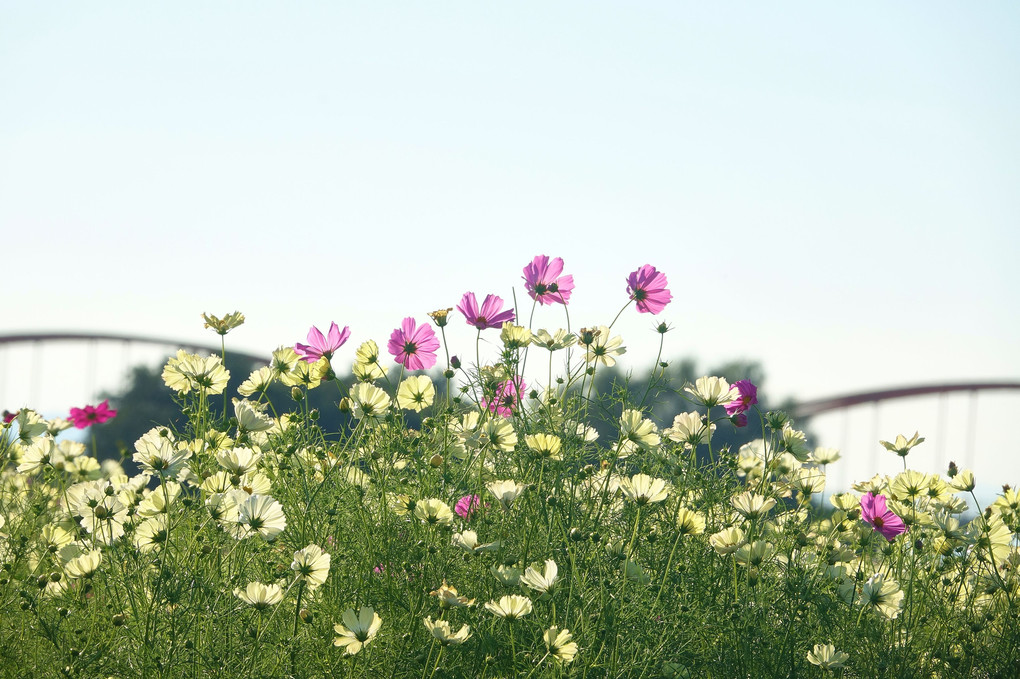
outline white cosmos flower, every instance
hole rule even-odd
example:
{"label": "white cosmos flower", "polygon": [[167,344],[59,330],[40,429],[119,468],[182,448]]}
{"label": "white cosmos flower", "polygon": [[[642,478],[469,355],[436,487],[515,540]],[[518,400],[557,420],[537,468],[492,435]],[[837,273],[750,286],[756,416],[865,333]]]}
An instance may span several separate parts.
{"label": "white cosmos flower", "polygon": [[534,566],[529,566],[521,578],[521,582],[531,589],[544,594],[551,594],[554,590],[559,580],[557,564],[553,560],[549,559],[544,562],[544,570],[541,574]]}

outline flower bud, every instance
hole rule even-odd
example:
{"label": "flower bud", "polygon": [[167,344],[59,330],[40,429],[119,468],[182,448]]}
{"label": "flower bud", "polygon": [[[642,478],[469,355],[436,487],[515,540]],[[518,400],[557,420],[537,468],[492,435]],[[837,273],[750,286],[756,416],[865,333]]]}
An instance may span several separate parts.
{"label": "flower bud", "polygon": [[450,358],[450,364],[453,369],[461,369],[461,362],[459,358],[455,355]]}
{"label": "flower bud", "polygon": [[766,414],[766,423],[769,428],[777,431],[782,430],[789,421],[789,419],[786,413],[782,411],[771,411]]}
{"label": "flower bud", "polygon": [[443,465],[444,459],[442,455],[437,453],[431,456],[429,460],[429,465],[434,468],[437,468]]}
{"label": "flower bud", "polygon": [[294,386],[291,390],[291,397],[293,401],[299,402],[304,399],[304,392],[300,387]]}

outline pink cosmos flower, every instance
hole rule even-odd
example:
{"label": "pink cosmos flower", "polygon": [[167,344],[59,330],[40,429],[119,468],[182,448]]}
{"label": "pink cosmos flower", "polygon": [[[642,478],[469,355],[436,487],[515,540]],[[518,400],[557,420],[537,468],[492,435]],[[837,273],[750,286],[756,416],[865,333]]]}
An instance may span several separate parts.
{"label": "pink cosmos flower", "polygon": [[630,274],[627,279],[628,285],[627,291],[631,298],[637,302],[637,308],[639,312],[657,314],[662,311],[673,297],[667,287],[668,283],[665,275],[652,266],[647,264]]}
{"label": "pink cosmos flower", "polygon": [[305,362],[313,363],[324,357],[328,359],[346,342],[350,335],[349,327],[345,326],[341,332],[335,322],[332,322],[326,338],[314,325],[308,332],[307,339],[310,345],[298,343],[293,347]]}
{"label": "pink cosmos flower", "polygon": [[861,518],[884,536],[888,541],[892,542],[896,536],[906,531],[905,525],[901,518],[887,508],[885,495],[879,495],[869,492],[860,498]]}
{"label": "pink cosmos flower", "polygon": [[403,320],[401,327],[392,332],[388,345],[389,352],[394,356],[395,360],[410,370],[428,369],[434,366],[437,360],[437,351],[440,345],[431,326],[427,323],[418,327],[414,318],[408,317]]}
{"label": "pink cosmos flower", "polygon": [[502,312],[503,300],[498,296],[490,294],[486,296],[480,310],[474,292],[466,292],[457,308],[466,318],[468,324],[480,329],[501,328],[504,322],[514,320],[514,312],[511,308]]}
{"label": "pink cosmos flower", "polygon": [[741,412],[740,413],[736,413],[730,416],[730,420],[735,427],[740,428],[747,426],[747,417],[745,413]]}
{"label": "pink cosmos flower", "polygon": [[88,427],[92,424],[101,424],[111,419],[117,415],[117,411],[109,407],[108,400],[105,400],[97,406],[88,405],[83,408],[71,408],[69,418],[76,428],[80,429],[84,429]]}
{"label": "pink cosmos flower", "polygon": [[456,504],[454,509],[455,513],[465,519],[469,519],[472,514],[481,506],[481,497],[472,494],[461,497]]}
{"label": "pink cosmos flower", "polygon": [[483,398],[481,402],[482,407],[505,418],[509,418],[519,405],[526,385],[522,377],[518,375],[512,379],[503,381],[497,388],[492,398]]}
{"label": "pink cosmos flower", "polygon": [[563,268],[563,260],[558,257],[551,260],[547,255],[538,255],[523,270],[526,289],[531,297],[541,305],[556,303],[567,304],[569,300],[574,284],[572,275],[561,276]]}
{"label": "pink cosmos flower", "polygon": [[746,379],[737,381],[732,384],[732,388],[736,388],[740,395],[731,402],[724,405],[726,412],[730,416],[748,411],[750,406],[758,403],[757,396],[757,388],[753,383]]}
{"label": "pink cosmos flower", "polygon": [[7,410],[4,410],[3,415],[3,424],[8,424],[18,417],[18,412],[11,412]]}

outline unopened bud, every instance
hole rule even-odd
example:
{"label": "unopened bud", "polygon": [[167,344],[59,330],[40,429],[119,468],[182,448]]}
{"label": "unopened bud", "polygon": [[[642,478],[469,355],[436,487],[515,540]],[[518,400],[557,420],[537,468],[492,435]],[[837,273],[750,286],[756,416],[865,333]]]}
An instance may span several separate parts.
{"label": "unopened bud", "polygon": [[437,453],[432,456],[429,460],[429,465],[435,469],[443,465],[444,459],[442,455]]}
{"label": "unopened bud", "polygon": [[294,386],[291,390],[291,397],[294,401],[299,402],[304,399],[304,392],[300,387]]}
{"label": "unopened bud", "polygon": [[769,428],[776,431],[782,430],[789,421],[789,419],[786,413],[782,411],[771,411],[766,414],[766,423]]}

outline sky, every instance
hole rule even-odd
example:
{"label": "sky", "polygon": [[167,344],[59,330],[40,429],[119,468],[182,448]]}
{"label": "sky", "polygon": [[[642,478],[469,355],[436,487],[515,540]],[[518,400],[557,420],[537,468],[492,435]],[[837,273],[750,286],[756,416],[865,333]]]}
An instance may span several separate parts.
{"label": "sky", "polygon": [[[263,355],[333,321],[352,328],[350,351],[367,338],[383,343],[402,318],[456,305],[464,291],[498,294],[529,312],[520,271],[537,253],[562,257],[577,286],[570,307],[572,327],[609,323],[626,301],[626,275],[647,262],[667,274],[675,299],[658,317],[627,309],[614,327],[628,348],[626,366],[646,370],[659,347],[653,324],[668,322],[665,357],[695,356],[704,369],[737,358],[761,361],[769,397],[806,399],[898,385],[1019,379],[1020,205],[1020,6],[1012,2],[813,3],[571,2],[476,3],[190,2],[29,3],[0,0],[0,203],[5,301],[0,334],[40,330],[125,333],[214,342],[199,314],[241,310],[249,320],[227,338],[235,349]],[[966,397],[946,401],[947,426],[933,398],[878,412],[878,439],[927,427],[933,472],[950,456],[977,455],[996,480],[1020,481],[1018,446],[996,422],[1020,405],[1014,394],[981,394],[974,437]],[[28,347],[0,350],[4,407],[17,407],[34,379],[45,409],[64,409],[83,397],[74,381],[107,384],[124,370],[115,354],[106,366],[84,368],[74,349],[44,351],[45,372],[26,378]],[[875,415],[866,409],[820,427],[821,435],[854,442],[855,478],[900,461],[876,457]],[[473,352],[473,332],[453,322],[452,353]],[[562,309],[536,311],[536,327],[561,327]]]}

